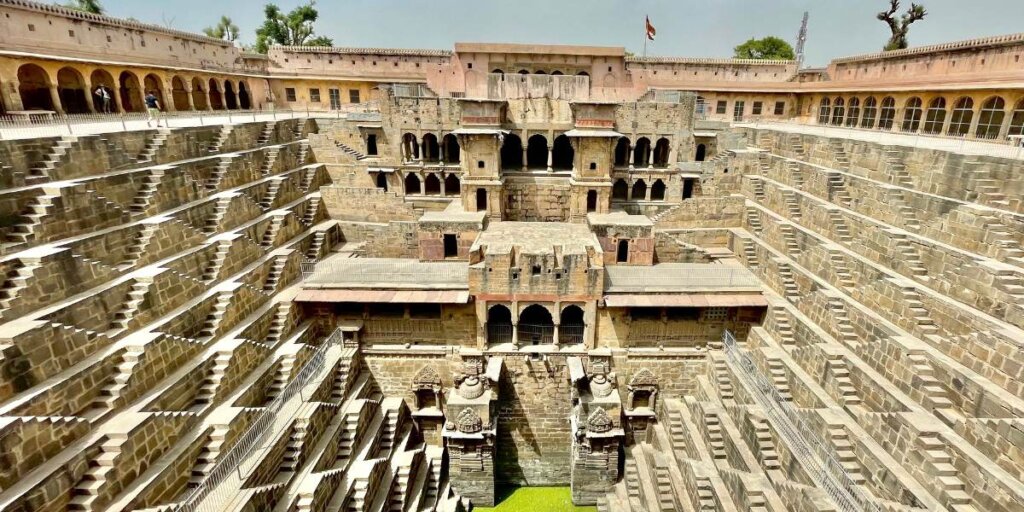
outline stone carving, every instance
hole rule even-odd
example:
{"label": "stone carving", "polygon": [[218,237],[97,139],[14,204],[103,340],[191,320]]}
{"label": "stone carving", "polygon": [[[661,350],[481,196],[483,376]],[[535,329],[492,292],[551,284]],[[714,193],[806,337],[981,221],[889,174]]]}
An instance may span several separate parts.
{"label": "stone carving", "polygon": [[607,413],[603,408],[596,408],[590,415],[587,421],[587,429],[592,432],[597,433],[604,433],[609,431],[614,427],[614,423]]}
{"label": "stone carving", "polygon": [[651,371],[645,368],[642,368],[632,376],[627,387],[628,395],[626,407],[628,411],[633,411],[639,406],[649,408],[652,413],[656,410],[656,401],[658,390],[658,383],[657,379]]}
{"label": "stone carving", "polygon": [[632,376],[629,385],[631,387],[638,387],[642,386],[649,387],[657,387],[658,383],[657,379],[649,369],[642,368]]}
{"label": "stone carving", "polygon": [[608,376],[602,373],[598,373],[590,379],[589,387],[591,394],[597,397],[608,397],[614,390],[614,383],[609,380]]}
{"label": "stone carving", "polygon": [[483,427],[482,420],[473,408],[465,408],[458,416],[456,422],[456,427],[459,432],[470,434],[482,431]]}
{"label": "stone carving", "polygon": [[430,366],[425,366],[419,370],[413,379],[413,385],[414,389],[431,389],[435,390],[441,387],[440,377],[434,368]]}
{"label": "stone carving", "polygon": [[460,381],[456,391],[462,397],[468,399],[473,399],[478,398],[483,395],[485,388],[483,383],[479,377],[475,375],[469,375]]}

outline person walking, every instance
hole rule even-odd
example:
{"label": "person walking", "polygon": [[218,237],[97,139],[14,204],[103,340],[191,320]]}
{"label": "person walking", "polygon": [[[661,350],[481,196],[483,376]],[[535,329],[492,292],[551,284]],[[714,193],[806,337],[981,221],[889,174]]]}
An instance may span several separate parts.
{"label": "person walking", "polygon": [[144,99],[147,111],[147,126],[151,126],[151,121],[155,119],[156,121],[156,127],[160,128],[160,123],[161,113],[160,109],[161,107],[158,99],[155,94],[155,92],[151,90],[147,94]]}
{"label": "person walking", "polygon": [[109,114],[111,111],[110,104],[111,106],[111,97],[106,88],[101,85],[96,88],[95,93],[99,100],[101,112]]}

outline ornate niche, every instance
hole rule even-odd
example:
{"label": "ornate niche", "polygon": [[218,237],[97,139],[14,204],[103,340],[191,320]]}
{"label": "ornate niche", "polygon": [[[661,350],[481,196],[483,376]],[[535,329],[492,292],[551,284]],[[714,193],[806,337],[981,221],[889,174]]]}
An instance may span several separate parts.
{"label": "ornate niche", "polygon": [[422,409],[435,408],[440,409],[442,388],[440,377],[436,370],[430,366],[425,366],[417,372],[413,379],[412,388],[415,398],[416,409]]}
{"label": "ornate niche", "polygon": [[646,409],[652,413],[656,413],[656,409],[658,388],[658,380],[649,369],[642,368],[633,375],[627,386],[628,393],[626,406],[627,412],[631,412]]}

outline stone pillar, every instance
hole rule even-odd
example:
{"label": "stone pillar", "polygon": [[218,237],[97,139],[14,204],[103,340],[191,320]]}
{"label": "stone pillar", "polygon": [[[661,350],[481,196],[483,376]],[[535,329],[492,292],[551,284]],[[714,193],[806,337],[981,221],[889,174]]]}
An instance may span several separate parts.
{"label": "stone pillar", "polygon": [[971,121],[970,126],[966,135],[968,137],[975,137],[981,114],[980,106],[979,104],[978,109],[974,110]]}
{"label": "stone pillar", "polygon": [[124,109],[120,92],[120,88],[116,87],[113,87],[111,92],[112,96],[113,108],[111,109],[112,113],[124,112]]}
{"label": "stone pillar", "polygon": [[628,165],[629,169],[633,169],[635,162],[635,146],[631,144],[628,147]]}
{"label": "stone pillar", "polygon": [[410,141],[412,148],[412,154],[414,158],[417,162],[423,162],[423,152],[420,146],[419,141],[414,139]]}
{"label": "stone pillar", "polygon": [[90,113],[97,113],[97,111],[94,102],[94,96],[91,90],[87,87],[84,94],[87,107]]}
{"label": "stone pillar", "polygon": [[548,146],[547,149],[548,150],[547,155],[547,169],[549,172],[552,171],[553,153],[553,146]]}
{"label": "stone pillar", "polygon": [[206,110],[210,111],[214,110],[212,105],[209,87],[207,84],[207,88],[203,92],[205,96],[206,104]]}
{"label": "stone pillar", "polygon": [[175,112],[177,111],[176,107],[174,103],[173,92],[172,88],[168,88],[166,81],[160,80],[159,86],[161,87],[162,94],[164,103],[163,107],[166,112]]}
{"label": "stone pillar", "polygon": [[513,317],[512,330],[512,343],[515,347],[519,347],[518,339],[517,320]]}
{"label": "stone pillar", "polygon": [[[447,153],[445,145],[442,143],[439,144],[439,148],[440,164],[444,165],[447,160]],[[442,140],[443,141],[443,137]]]}
{"label": "stone pillar", "polygon": [[645,189],[645,195],[644,200],[646,201],[650,201],[651,199],[651,191],[653,187],[653,180],[652,183],[648,185]]}
{"label": "stone pillar", "polygon": [[51,99],[54,109],[58,114],[65,114],[59,95],[57,85],[50,85],[49,88]]}
{"label": "stone pillar", "polygon": [[648,149],[648,168],[652,168],[654,163],[654,149],[655,145],[651,144]]}
{"label": "stone pillar", "polygon": [[524,144],[522,151],[522,171],[526,171],[528,168],[528,145]]}
{"label": "stone pillar", "polygon": [[579,401],[572,411],[573,436],[572,434],[570,484],[573,503],[577,505],[593,505],[614,486],[619,477],[619,451],[625,439],[625,432],[622,421],[622,404],[613,379],[607,375],[609,363],[603,362],[599,365],[591,361],[588,378],[579,380],[575,384],[578,388],[573,390],[573,395],[579,397]]}
{"label": "stone pillar", "polygon": [[440,179],[440,194],[443,198],[446,194],[445,181],[445,174],[446,173],[442,172],[438,174],[438,175]]}
{"label": "stone pillar", "polygon": [[[1013,110],[1008,111],[1010,112],[1005,112],[1002,124],[1000,128],[997,140],[1001,141],[1006,140],[1009,134],[1010,125],[1013,117]],[[1010,107],[1012,108],[1012,104]]]}
{"label": "stone pillar", "polygon": [[943,135],[947,134],[951,125],[953,114],[953,109],[951,108],[947,111],[947,115],[945,116],[940,134]]}
{"label": "stone pillar", "polygon": [[191,112],[196,110],[194,103],[193,94],[193,88],[189,85],[185,88],[187,99],[188,107]]}

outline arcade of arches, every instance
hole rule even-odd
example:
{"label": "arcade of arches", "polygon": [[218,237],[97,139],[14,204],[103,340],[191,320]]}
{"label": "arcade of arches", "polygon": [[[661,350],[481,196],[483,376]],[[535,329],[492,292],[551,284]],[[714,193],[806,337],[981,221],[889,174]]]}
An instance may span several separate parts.
{"label": "arcade of arches", "polygon": [[[486,329],[488,344],[512,343],[520,346],[557,344],[562,345],[583,343],[585,331],[587,327],[583,308],[575,304],[564,305],[560,309],[540,304],[521,305],[518,316],[513,315],[509,306],[505,304],[493,304],[488,307]],[[556,311],[558,315],[553,315],[552,311]]]}
{"label": "arcade of arches", "polygon": [[70,114],[144,112],[144,95],[152,91],[165,111],[232,110],[253,108],[253,93],[248,79],[219,76],[188,76],[183,74],[109,67],[67,66],[56,62],[23,63],[17,67],[15,76],[7,79],[12,85],[3,89],[3,105],[9,110],[39,110]]}

